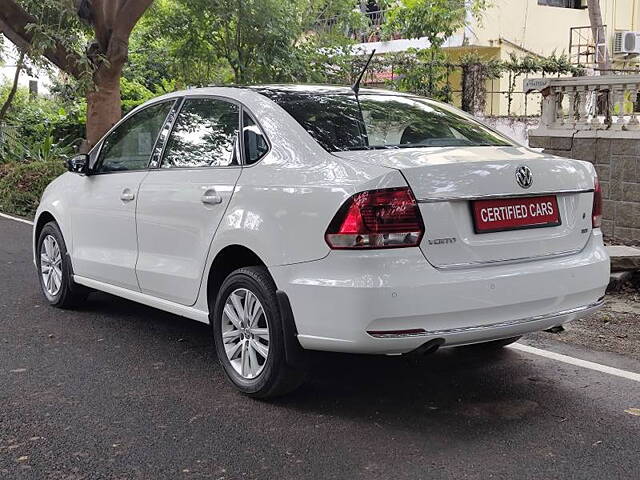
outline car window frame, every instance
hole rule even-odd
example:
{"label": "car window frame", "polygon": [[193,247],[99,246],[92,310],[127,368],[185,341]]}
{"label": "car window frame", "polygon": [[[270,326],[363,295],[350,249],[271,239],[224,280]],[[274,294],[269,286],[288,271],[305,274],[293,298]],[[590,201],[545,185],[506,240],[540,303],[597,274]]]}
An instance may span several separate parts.
{"label": "car window frame", "polygon": [[[243,160],[243,168],[251,168],[257,165],[262,162],[264,158],[270,154],[272,149],[272,145],[270,139],[269,139],[257,118],[246,106],[242,105],[241,118],[241,128],[240,132],[241,142],[241,149]],[[244,134],[243,130],[244,122],[244,113],[247,113],[257,126],[267,145],[267,150],[258,160],[251,164],[248,164],[245,153],[244,142]]]}
{"label": "car window frame", "polygon": [[[144,105],[140,108],[135,109],[125,116],[119,121],[104,135],[96,146],[89,151],[89,156],[96,155],[96,163],[91,169],[90,175],[93,176],[144,171],[148,170],[154,154],[159,144],[161,134],[165,128],[169,119],[176,109],[176,105],[181,103],[182,97],[169,97],[171,98],[160,99]],[[97,170],[102,164],[102,160],[100,157],[105,141],[113,132],[123,124],[138,114],[149,108],[165,103],[169,103],[173,103],[163,122],[159,132],[154,141],[146,166],[142,168],[126,170],[101,172]]]}
{"label": "car window frame", "polygon": [[[219,95],[203,94],[187,95],[183,97],[178,110],[172,122],[171,128],[166,138],[157,165],[150,168],[161,171],[170,171],[174,170],[178,171],[210,169],[227,169],[242,168],[246,166],[244,161],[242,135],[241,136],[242,120],[242,116],[243,104],[236,99]],[[177,167],[163,168],[162,164],[164,160],[169,139],[174,130],[178,118],[188,100],[204,99],[219,100],[239,106],[238,107],[238,139],[235,146],[238,163],[237,165],[215,166],[196,166]]]}

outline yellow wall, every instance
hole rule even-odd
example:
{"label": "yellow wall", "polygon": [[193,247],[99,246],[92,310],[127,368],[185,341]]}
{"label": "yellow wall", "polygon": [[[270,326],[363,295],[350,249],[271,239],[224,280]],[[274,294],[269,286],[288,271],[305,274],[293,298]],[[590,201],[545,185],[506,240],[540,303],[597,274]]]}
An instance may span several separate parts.
{"label": "yellow wall", "polygon": [[[472,35],[467,35],[470,46],[490,46],[499,48],[497,58],[508,60],[510,52],[520,56],[529,53],[546,56],[556,52],[569,54],[570,27],[590,26],[588,10],[553,7],[538,4],[538,0],[492,0],[492,7],[485,12],[480,23],[476,23],[471,26]],[[640,0],[601,0],[603,22],[607,25],[608,45],[610,55],[613,47],[613,38],[616,30],[640,30]],[[526,108],[524,104],[525,96],[521,93],[515,93],[511,107],[511,114],[519,115],[539,112],[540,95],[535,94],[528,96]],[[503,94],[494,94],[487,97],[487,114],[507,115],[507,96]],[[505,91],[509,88],[507,75],[488,83],[488,90]],[[626,64],[612,56],[614,67],[620,68],[636,66],[640,57],[633,59]],[[516,91],[521,91],[524,77],[519,77],[516,83]]]}
{"label": "yellow wall", "polygon": [[[538,5],[538,0],[492,0],[493,6],[484,13],[480,24],[475,24],[471,27],[478,39],[470,38],[470,43],[488,46],[497,45],[501,38],[513,43],[522,48],[544,56],[551,54],[554,50],[558,53],[569,53],[569,36],[571,27],[589,26],[589,18],[587,9],[571,9]],[[640,30],[640,0],[601,0],[603,20],[607,27],[609,46],[611,51],[613,36],[616,30]]]}
{"label": "yellow wall", "polygon": [[615,29],[620,30],[640,30],[640,1],[634,0],[601,0],[601,8],[603,11],[604,22],[608,25],[613,25],[614,29],[609,28],[610,35],[614,33]]}

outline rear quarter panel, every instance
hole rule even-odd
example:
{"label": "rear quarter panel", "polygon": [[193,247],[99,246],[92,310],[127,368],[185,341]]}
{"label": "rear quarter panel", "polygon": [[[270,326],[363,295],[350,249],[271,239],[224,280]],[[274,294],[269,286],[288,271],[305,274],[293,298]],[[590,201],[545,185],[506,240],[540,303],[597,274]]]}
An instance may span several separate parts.
{"label": "rear quarter panel", "polygon": [[316,260],[329,254],[329,248],[324,239],[326,228],[342,203],[355,192],[369,189],[393,187],[406,185],[398,171],[378,167],[368,168],[335,159],[328,155],[314,164],[296,164],[287,153],[276,147],[260,164],[243,170],[232,199],[214,239],[213,248],[216,252],[231,244],[239,244],[250,248],[269,266],[288,264]]}

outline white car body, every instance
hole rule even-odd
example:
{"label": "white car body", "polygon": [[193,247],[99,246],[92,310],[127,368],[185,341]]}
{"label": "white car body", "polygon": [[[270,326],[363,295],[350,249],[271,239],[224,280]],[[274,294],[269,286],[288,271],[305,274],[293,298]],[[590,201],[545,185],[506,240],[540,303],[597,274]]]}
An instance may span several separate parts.
{"label": "white car body", "polygon": [[[267,268],[277,287],[289,297],[299,343],[304,349],[375,354],[400,354],[409,352],[436,338],[445,346],[484,342],[547,329],[588,314],[601,306],[609,275],[609,262],[600,229],[591,226],[595,171],[590,163],[545,155],[520,146],[472,147],[436,147],[330,153],[321,147],[300,124],[275,102],[253,89],[212,87],[172,93],[151,102],[199,96],[229,99],[250,111],[269,141],[270,151],[257,163],[251,166],[168,169],[151,168],[98,175],[63,174],[46,189],[36,215],[33,241],[44,222],[55,218],[65,239],[77,283],[208,324],[210,282],[218,282],[214,261],[231,248],[249,249]],[[418,247],[363,250],[333,250],[325,239],[326,229],[343,203],[359,191],[408,186],[417,198],[426,231]],[[563,223],[559,226],[481,234],[474,233],[469,207],[470,200],[546,194],[556,194]],[[525,191],[518,186],[513,173],[518,166],[527,165],[535,179],[532,188]],[[201,203],[206,194],[216,195],[215,203]]]}

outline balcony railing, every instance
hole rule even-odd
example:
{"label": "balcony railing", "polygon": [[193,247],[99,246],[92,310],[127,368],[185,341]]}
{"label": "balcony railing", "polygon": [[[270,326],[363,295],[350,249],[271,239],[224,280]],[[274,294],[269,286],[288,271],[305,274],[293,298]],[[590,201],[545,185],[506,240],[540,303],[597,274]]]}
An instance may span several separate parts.
{"label": "balcony railing", "polygon": [[387,14],[389,10],[380,10],[362,13],[362,20],[359,25],[350,25],[350,18],[339,16],[320,19],[314,26],[314,31],[325,33],[340,33],[360,43],[367,43],[380,41],[382,38],[382,28]]}
{"label": "balcony railing", "polygon": [[547,129],[594,130],[640,130],[640,115],[638,105],[638,93],[640,89],[640,75],[608,75],[604,76],[596,76],[561,78],[526,79],[524,91],[540,90],[543,95],[540,126]]}

